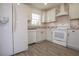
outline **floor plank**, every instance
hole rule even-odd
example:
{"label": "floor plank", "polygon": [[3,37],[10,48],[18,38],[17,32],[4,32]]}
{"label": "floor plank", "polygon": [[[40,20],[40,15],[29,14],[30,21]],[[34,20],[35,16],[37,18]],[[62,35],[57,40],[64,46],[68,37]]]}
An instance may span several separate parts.
{"label": "floor plank", "polygon": [[54,43],[52,43],[48,41],[45,41],[31,45],[29,45],[29,47],[28,51],[24,51],[20,53],[13,55],[16,56],[79,56],[79,51],[78,51],[68,48],[62,46]]}

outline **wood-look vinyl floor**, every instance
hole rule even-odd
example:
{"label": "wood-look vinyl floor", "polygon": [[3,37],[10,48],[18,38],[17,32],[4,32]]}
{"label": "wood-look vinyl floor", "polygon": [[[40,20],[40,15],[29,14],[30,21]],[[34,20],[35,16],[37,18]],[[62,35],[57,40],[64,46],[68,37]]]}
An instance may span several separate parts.
{"label": "wood-look vinyl floor", "polygon": [[42,42],[30,45],[29,44],[29,48],[28,51],[24,51],[20,53],[13,55],[16,56],[79,56],[79,51],[78,51],[68,48],[62,46],[48,41],[42,41]]}

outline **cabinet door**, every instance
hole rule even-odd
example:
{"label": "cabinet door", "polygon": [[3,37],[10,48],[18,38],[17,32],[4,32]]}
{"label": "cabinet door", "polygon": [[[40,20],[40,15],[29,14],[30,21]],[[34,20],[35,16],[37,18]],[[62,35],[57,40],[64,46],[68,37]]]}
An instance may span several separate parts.
{"label": "cabinet door", "polygon": [[69,15],[71,19],[79,18],[79,3],[71,3],[73,4],[69,4]]}
{"label": "cabinet door", "polygon": [[46,36],[48,41],[52,42],[52,40],[51,29],[47,29],[46,33],[47,32],[46,34],[48,35]]}
{"label": "cabinet door", "polygon": [[37,42],[36,41],[36,30],[28,30],[28,42],[29,44]]}
{"label": "cabinet door", "polygon": [[41,40],[41,33],[40,29],[37,29],[36,38],[36,42],[42,41]]}
{"label": "cabinet door", "polygon": [[55,9],[50,9],[52,10],[47,11],[47,22],[55,21],[55,17],[56,11]]}
{"label": "cabinet door", "polygon": [[36,40],[37,42],[45,40],[45,34],[44,29],[37,29],[37,33],[36,36],[37,34],[36,38],[37,36]]}
{"label": "cabinet door", "polygon": [[27,12],[27,16],[28,18],[27,19],[31,21],[32,19],[32,8],[27,5],[26,4]]}
{"label": "cabinet door", "polygon": [[45,29],[41,29],[41,39],[42,37],[41,41],[45,40],[45,34],[46,36],[45,31]]}
{"label": "cabinet door", "polygon": [[74,49],[78,49],[79,51],[79,30],[73,30],[75,31],[71,30],[69,31],[68,32],[69,36],[68,37],[68,46],[74,48]]}
{"label": "cabinet door", "polygon": [[50,11],[47,11],[47,20],[45,21],[50,22]]}
{"label": "cabinet door", "polygon": [[45,18],[46,14],[43,10],[42,15],[42,21],[40,22],[45,22]]}
{"label": "cabinet door", "polygon": [[52,9],[50,13],[51,15],[50,19],[52,19],[49,21],[56,21],[55,17],[56,15],[56,9],[54,9],[56,8]]}

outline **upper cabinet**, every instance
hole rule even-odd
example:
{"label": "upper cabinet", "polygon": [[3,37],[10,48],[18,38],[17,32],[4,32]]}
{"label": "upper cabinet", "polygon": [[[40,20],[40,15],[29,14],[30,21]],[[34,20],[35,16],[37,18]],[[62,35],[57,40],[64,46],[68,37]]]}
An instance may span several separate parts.
{"label": "upper cabinet", "polygon": [[46,18],[46,12],[44,10],[42,13],[42,21],[40,22],[45,22],[46,20],[45,16]]}
{"label": "upper cabinet", "polygon": [[54,8],[48,11],[47,12],[47,16],[46,14],[47,17],[46,22],[56,21],[55,17],[56,11],[56,9]]}
{"label": "upper cabinet", "polygon": [[27,14],[28,17],[28,20],[31,20],[32,18],[32,8],[31,7],[26,5],[27,9],[28,16]]}
{"label": "upper cabinet", "polygon": [[69,13],[70,19],[78,19],[79,17],[79,4],[77,3],[72,3],[74,4],[69,4]]}

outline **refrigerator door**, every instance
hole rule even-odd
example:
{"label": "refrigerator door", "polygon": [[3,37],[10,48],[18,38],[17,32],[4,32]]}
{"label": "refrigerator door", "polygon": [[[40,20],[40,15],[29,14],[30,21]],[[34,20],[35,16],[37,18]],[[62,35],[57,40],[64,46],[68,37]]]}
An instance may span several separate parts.
{"label": "refrigerator door", "polygon": [[15,16],[16,20],[15,26],[14,29],[15,27],[14,32],[14,54],[21,52],[25,50],[27,50],[28,46],[27,32],[27,11],[26,7],[27,9],[26,5],[20,4],[22,5],[15,5],[16,8],[15,9],[16,15],[15,13],[16,17]]}
{"label": "refrigerator door", "polygon": [[12,33],[12,4],[5,3],[1,3],[0,6],[0,16],[3,17],[8,17],[9,19],[8,23],[4,24],[1,24],[0,22],[0,56],[4,56],[13,55],[13,46]]}

